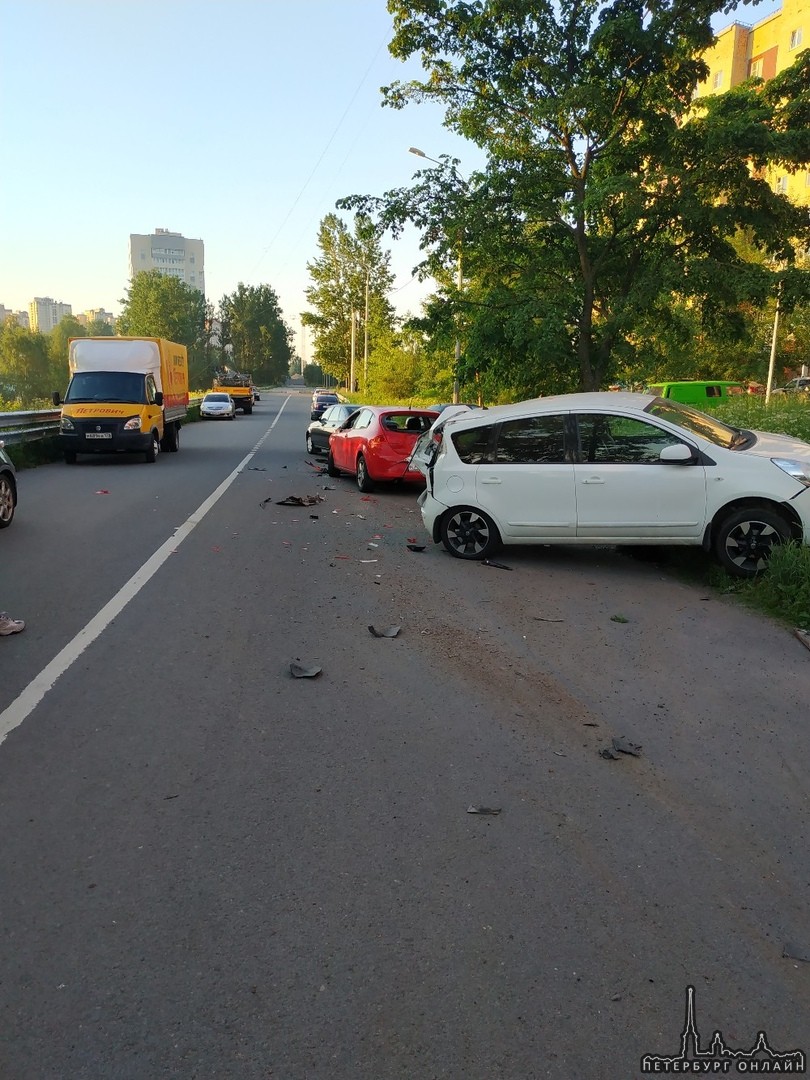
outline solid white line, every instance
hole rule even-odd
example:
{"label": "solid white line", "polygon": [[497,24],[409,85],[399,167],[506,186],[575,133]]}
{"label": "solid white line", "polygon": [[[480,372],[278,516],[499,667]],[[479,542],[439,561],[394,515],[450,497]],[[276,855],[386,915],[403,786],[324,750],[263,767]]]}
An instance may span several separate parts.
{"label": "solid white line", "polygon": [[112,598],[29,684],[20,694],[0,715],[0,745],[8,734],[22,723],[42,700],[60,676],[66,671],[148,582],[219,500],[268,438],[290,399],[288,396],[267,431],[232,472],[153,555],[148,559]]}

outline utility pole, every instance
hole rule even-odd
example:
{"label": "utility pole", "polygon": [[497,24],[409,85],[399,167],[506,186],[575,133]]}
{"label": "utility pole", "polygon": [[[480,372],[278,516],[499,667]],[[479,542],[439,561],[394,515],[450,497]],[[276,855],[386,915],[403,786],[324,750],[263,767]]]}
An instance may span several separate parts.
{"label": "utility pole", "polygon": [[369,268],[366,266],[365,299],[364,330],[364,347],[363,388],[365,393],[367,389],[368,369],[369,336],[368,331],[369,307]]}
{"label": "utility pole", "polygon": [[350,394],[354,392],[355,370],[356,342],[356,322],[357,312],[352,309],[351,316],[351,348],[350,361],[349,384],[348,389]]}

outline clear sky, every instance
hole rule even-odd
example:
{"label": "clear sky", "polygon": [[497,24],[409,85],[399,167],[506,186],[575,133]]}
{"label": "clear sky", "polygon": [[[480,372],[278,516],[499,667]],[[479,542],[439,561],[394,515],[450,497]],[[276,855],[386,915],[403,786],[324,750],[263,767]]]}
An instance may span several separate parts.
{"label": "clear sky", "polygon": [[[0,304],[24,310],[35,295],[70,303],[75,313],[100,306],[117,314],[128,283],[128,235],[163,228],[205,241],[206,297],[215,304],[240,283],[273,287],[300,349],[299,313],[306,308],[307,262],[317,256],[317,225],[341,196],[405,186],[424,163],[407,151],[415,145],[434,157],[447,152],[460,159],[462,173],[481,165],[481,153],[443,127],[441,110],[431,104],[411,105],[401,111],[381,107],[379,88],[395,80],[419,77],[417,61],[404,65],[388,54],[392,26],[384,0],[0,0],[0,142],[4,162],[0,170]],[[397,290],[391,298],[400,312],[417,311],[428,287],[411,279],[419,254],[416,236],[389,245]],[[735,17],[754,22],[780,5],[767,0],[755,8],[741,8]]]}

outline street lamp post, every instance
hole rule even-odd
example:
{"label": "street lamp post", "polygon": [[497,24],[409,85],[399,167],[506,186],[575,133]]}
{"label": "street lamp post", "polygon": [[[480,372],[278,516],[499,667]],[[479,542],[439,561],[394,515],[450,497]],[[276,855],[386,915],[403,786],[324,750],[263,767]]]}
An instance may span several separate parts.
{"label": "street lamp post", "polygon": [[[457,332],[454,353],[454,372],[452,398],[454,404],[459,404],[460,381],[459,377],[461,354],[461,344],[457,321]],[[457,266],[457,289],[460,297],[463,287],[463,264],[462,260],[463,246],[460,236]],[[442,162],[427,155],[420,149],[415,147],[410,147],[409,152],[419,157],[433,162],[438,165],[442,165]],[[456,168],[452,166],[454,172],[466,191],[467,183]]]}

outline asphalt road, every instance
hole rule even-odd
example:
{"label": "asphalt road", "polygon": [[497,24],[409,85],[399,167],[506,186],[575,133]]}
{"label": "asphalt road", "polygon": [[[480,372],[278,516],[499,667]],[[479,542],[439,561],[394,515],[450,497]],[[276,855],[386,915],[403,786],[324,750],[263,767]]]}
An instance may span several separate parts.
{"label": "asphalt road", "polygon": [[[363,498],[352,481],[321,476],[303,451],[309,398],[280,391],[265,395],[249,418],[184,427],[181,451],[150,464],[85,458],[21,473],[18,518],[0,537],[0,606],[28,623],[25,633],[0,641],[0,820],[0,1079],[5,1080],[534,1080],[626,1080],[640,1076],[643,1055],[679,1055],[688,986],[695,986],[696,1024],[705,1047],[717,1029],[731,1048],[749,1049],[763,1030],[775,1051],[810,1050],[810,806],[808,802],[810,653],[783,628],[614,550],[513,549],[498,558],[509,570],[454,560],[437,547],[412,554],[406,542],[423,534],[413,491],[385,490]],[[642,745],[641,756],[600,757],[615,735]],[[292,679],[291,661],[323,668],[315,679]],[[278,505],[289,495],[322,497],[311,507]],[[402,628],[397,638],[374,638],[368,626]]]}

